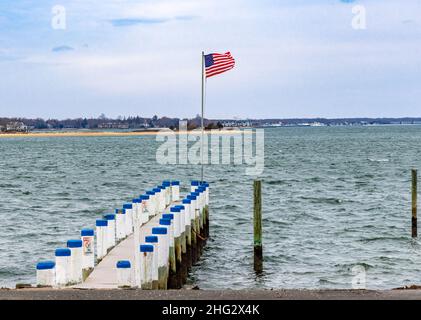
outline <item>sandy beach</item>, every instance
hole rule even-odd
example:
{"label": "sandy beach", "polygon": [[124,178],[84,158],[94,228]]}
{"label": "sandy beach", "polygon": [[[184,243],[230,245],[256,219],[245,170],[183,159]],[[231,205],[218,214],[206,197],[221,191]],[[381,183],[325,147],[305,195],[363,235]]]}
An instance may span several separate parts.
{"label": "sandy beach", "polygon": [[[26,138],[49,137],[103,137],[146,136],[161,135],[194,133],[192,132],[200,133],[200,131],[181,131],[159,130],[152,130],[148,131],[124,131],[120,132],[116,131],[59,131],[41,132],[19,133],[0,133],[0,138]],[[213,130],[211,131],[207,130],[206,133],[209,134],[232,134],[241,133],[244,131],[238,130]]]}

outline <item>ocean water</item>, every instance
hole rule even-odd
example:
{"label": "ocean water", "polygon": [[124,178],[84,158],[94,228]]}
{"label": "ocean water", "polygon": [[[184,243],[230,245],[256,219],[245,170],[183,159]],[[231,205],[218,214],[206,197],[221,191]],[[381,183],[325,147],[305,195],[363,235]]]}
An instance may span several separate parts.
{"label": "ocean water", "polygon": [[[245,175],[245,165],[208,165],[205,170],[205,179],[211,183],[211,238],[200,262],[192,269],[189,280],[202,288],[236,289],[249,288],[351,288],[356,268],[365,270],[366,286],[373,289],[397,287],[421,282],[421,247],[419,241],[411,239],[410,232],[411,213],[410,180],[412,167],[421,168],[421,126],[380,126],[376,127],[318,127],[265,129],[265,169],[260,177],[263,182],[263,235],[264,271],[260,276],[253,273],[252,218],[253,199],[252,181],[256,177]],[[114,137],[6,138],[0,141],[0,286],[13,286],[18,282],[35,283],[35,262],[44,259],[54,259],[54,248],[64,246],[67,239],[78,237],[81,228],[93,226],[96,219],[166,179],[179,179],[186,192],[190,180],[199,178],[200,167],[191,165],[159,165],[155,159],[156,148],[162,143],[156,141],[154,136]]]}

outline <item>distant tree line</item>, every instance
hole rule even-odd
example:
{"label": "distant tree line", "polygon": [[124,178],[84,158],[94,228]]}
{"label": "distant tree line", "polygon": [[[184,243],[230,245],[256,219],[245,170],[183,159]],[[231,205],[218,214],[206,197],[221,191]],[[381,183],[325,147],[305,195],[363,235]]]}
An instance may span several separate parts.
{"label": "distant tree line", "polygon": [[[103,113],[97,118],[80,118],[59,120],[57,119],[47,119],[37,118],[33,119],[29,118],[0,118],[0,126],[5,126],[9,123],[14,122],[21,122],[30,128],[35,130],[50,129],[64,129],[68,128],[77,129],[107,129],[105,128],[128,129],[155,128],[170,128],[174,130],[178,129],[179,121],[183,120],[187,121],[188,129],[194,129],[200,127],[201,123],[201,116],[191,119],[186,119],[163,117],[159,118],[156,115],[150,118],[136,116],[122,117],[118,117],[117,119],[107,118]],[[223,127],[220,122],[212,120],[204,119],[205,126],[209,129],[221,128]]]}
{"label": "distant tree line", "polygon": [[[0,128],[12,122],[21,122],[29,128],[33,130],[52,129],[131,129],[154,128],[169,128],[173,130],[177,130],[179,125],[179,121],[183,120],[187,121],[187,128],[190,130],[201,127],[201,118],[198,114],[195,118],[189,119],[185,119],[154,116],[151,118],[137,116],[121,117],[115,119],[109,118],[102,114],[97,118],[85,118],[65,119],[61,120],[55,119],[47,119],[37,118],[33,119],[29,118],[10,118],[0,117]],[[204,119],[204,124],[207,129],[220,129],[227,126],[250,126],[254,127],[263,126],[274,124],[291,125],[297,125],[305,123],[314,122],[320,123],[326,125],[349,125],[388,124],[421,124],[421,118],[413,117],[406,117],[404,118],[337,118],[333,119],[319,118],[261,119],[234,120],[230,119],[222,119],[216,120]]]}

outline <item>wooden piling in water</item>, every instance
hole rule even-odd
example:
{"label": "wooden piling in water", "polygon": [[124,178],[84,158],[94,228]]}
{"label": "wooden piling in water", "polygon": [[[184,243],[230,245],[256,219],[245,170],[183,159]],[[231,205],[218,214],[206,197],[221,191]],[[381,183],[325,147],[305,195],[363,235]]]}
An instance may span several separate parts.
{"label": "wooden piling in water", "polygon": [[187,225],[186,228],[186,262],[188,270],[190,267],[191,269],[192,263],[192,246],[191,229],[191,225]]}
{"label": "wooden piling in water", "polygon": [[202,254],[202,247],[203,247],[201,234],[200,221],[200,212],[197,208],[196,213],[197,216],[195,220],[196,226],[197,252],[197,260],[199,260],[199,259]]}
{"label": "wooden piling in water", "polygon": [[181,241],[181,237],[179,236],[174,239],[175,243],[175,248],[176,268],[176,288],[178,289],[182,287],[182,258]]}
{"label": "wooden piling in water", "polygon": [[417,171],[416,169],[412,169],[412,237],[417,237]]}
{"label": "wooden piling in water", "polygon": [[196,230],[196,226],[195,221],[193,218],[191,221],[191,256],[192,266],[197,260],[197,243]]}
{"label": "wooden piling in water", "polygon": [[185,230],[182,234],[181,239],[181,253],[182,257],[181,270],[181,283],[184,285],[187,281],[188,272],[187,257],[187,244],[186,233]]}
{"label": "wooden piling in water", "polygon": [[173,289],[177,288],[176,273],[176,266],[175,249],[174,247],[170,247],[170,252],[169,250],[170,256],[170,267],[168,281],[168,287],[169,289]]}
{"label": "wooden piling in water", "polygon": [[207,239],[209,236],[209,207],[207,204],[205,207],[205,224],[206,226],[205,231],[205,235]]}
{"label": "wooden piling in water", "polygon": [[201,209],[200,210],[200,224],[201,230],[200,234],[204,240],[202,240],[202,247],[204,247],[206,241],[205,228],[205,209],[203,208]]}
{"label": "wooden piling in water", "polygon": [[263,262],[262,241],[262,224],[261,222],[262,218],[261,207],[262,209],[261,188],[261,181],[255,179],[254,184],[254,270],[258,273],[262,272],[263,268]]}
{"label": "wooden piling in water", "polygon": [[167,276],[167,270],[166,266],[160,266],[158,269],[158,278],[159,276],[158,285],[158,289],[162,290],[166,290],[167,288],[168,281]]}

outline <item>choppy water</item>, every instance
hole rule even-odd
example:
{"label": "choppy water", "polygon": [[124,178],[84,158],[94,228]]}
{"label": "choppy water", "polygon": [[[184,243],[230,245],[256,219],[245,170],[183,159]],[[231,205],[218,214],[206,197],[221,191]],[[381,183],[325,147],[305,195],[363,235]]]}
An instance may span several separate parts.
{"label": "choppy water", "polygon": [[[380,127],[278,128],[265,130],[265,169],[262,175],[263,183],[264,274],[258,277],[253,274],[252,241],[252,177],[245,175],[245,166],[215,165],[206,167],[206,179],[212,184],[211,205],[211,239],[201,261],[192,271],[191,280],[203,288],[351,288],[353,269],[357,264],[366,268],[367,288],[389,288],[421,282],[421,248],[419,242],[410,238],[410,170],[412,166],[421,168],[421,126],[385,126]],[[93,226],[95,219],[165,179],[180,179],[185,186],[189,180],[198,178],[199,167],[182,165],[165,167],[155,162],[155,151],[158,144],[153,136],[126,137],[0,138],[0,286],[12,286],[17,282],[35,282],[35,265],[38,260],[53,258],[54,249],[64,245],[67,239],[77,237],[81,228]]]}

